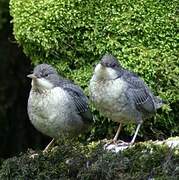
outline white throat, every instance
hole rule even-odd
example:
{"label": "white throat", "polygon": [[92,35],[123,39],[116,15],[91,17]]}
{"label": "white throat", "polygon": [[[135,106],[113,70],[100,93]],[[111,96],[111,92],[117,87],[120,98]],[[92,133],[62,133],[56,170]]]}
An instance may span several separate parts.
{"label": "white throat", "polygon": [[105,67],[100,64],[98,64],[95,68],[94,72],[93,79],[97,81],[100,80],[110,80],[115,79],[119,76],[118,75],[117,71],[109,67]]}
{"label": "white throat", "polygon": [[52,83],[49,81],[43,78],[38,78],[36,79],[32,79],[32,84],[31,82],[32,88],[32,89],[42,91],[49,90],[53,88],[54,87]]}

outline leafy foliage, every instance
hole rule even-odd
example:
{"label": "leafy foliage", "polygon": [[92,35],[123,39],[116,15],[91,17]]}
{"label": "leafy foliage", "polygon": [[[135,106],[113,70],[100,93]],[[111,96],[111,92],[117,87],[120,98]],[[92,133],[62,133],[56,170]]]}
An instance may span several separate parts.
{"label": "leafy foliage", "polygon": [[[178,92],[179,85],[178,77],[179,73],[177,45],[178,36],[177,33],[177,25],[178,21],[177,14],[177,0],[166,1],[164,0],[128,0],[124,1],[120,0],[93,0],[89,1],[85,0],[39,0],[10,0],[10,6],[11,14],[13,18],[14,28],[14,35],[19,44],[23,46],[24,52],[32,59],[32,63],[36,64],[44,62],[52,64],[67,77],[72,79],[86,90],[93,70],[92,65],[96,63],[104,53],[109,52],[116,56],[125,67],[137,73],[143,78],[156,94],[163,98],[167,103],[158,114],[156,118],[145,122],[140,136],[144,135],[148,137],[161,138],[173,135],[179,130],[178,119],[178,101],[179,97]],[[114,134],[114,127],[112,132],[111,130],[114,124],[108,122],[104,117],[99,117],[98,112],[94,110],[96,120],[95,125],[91,133],[93,138],[99,137],[103,137],[107,134]],[[132,131],[131,127],[127,126],[126,130],[130,132]]]}

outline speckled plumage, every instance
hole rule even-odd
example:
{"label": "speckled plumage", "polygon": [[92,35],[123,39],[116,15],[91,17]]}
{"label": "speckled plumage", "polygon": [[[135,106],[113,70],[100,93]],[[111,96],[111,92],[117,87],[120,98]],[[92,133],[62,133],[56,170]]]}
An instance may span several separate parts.
{"label": "speckled plumage", "polygon": [[125,93],[127,89],[127,84],[120,79],[111,80],[107,81],[93,81],[93,78],[90,83],[90,89],[91,99],[95,104],[97,109],[101,112],[106,116],[116,122],[123,122],[125,123],[129,121],[133,122],[136,118],[135,119],[136,114],[132,110],[133,105],[129,102],[127,97]]}
{"label": "speckled plumage", "polygon": [[116,122],[123,123],[133,123],[142,124],[143,120],[150,117],[155,114],[156,110],[162,106],[162,100],[154,96],[143,80],[139,78],[136,74],[124,69],[112,55],[104,55],[100,63],[95,67],[94,73],[90,81],[89,89],[90,93],[91,99],[94,103],[99,111],[106,116],[112,120]]}
{"label": "speckled plumage", "polygon": [[38,130],[47,135],[56,139],[62,137],[62,135],[68,136],[68,135],[72,137],[86,130],[89,126],[92,121],[92,116],[89,110],[88,105],[88,99],[83,93],[81,89],[70,81],[65,79],[58,75],[56,71],[49,65],[45,64],[41,64],[34,69],[34,73],[35,77],[32,81],[32,89],[31,89],[28,101],[28,111],[29,117],[32,123]]}

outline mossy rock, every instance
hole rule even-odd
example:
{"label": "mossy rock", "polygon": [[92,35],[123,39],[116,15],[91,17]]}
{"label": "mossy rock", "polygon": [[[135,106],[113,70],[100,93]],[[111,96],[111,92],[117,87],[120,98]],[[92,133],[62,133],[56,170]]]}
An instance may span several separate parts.
{"label": "mossy rock", "polygon": [[177,179],[179,176],[179,147],[171,148],[166,145],[162,144],[158,145],[152,142],[137,143],[136,145],[121,152],[115,153],[109,152],[103,149],[103,142],[94,142],[88,145],[84,145],[77,143],[66,143],[61,145],[54,148],[51,152],[44,154],[40,151],[38,155],[33,158],[30,157],[33,152],[28,152],[12,158],[5,160],[1,166],[0,171],[0,179],[11,179],[15,180],[24,179],[72,179],[97,180],[104,179],[102,180],[119,179],[157,179]]}
{"label": "mossy rock", "polygon": [[[164,1],[166,0],[125,0],[102,0],[98,1],[94,0],[89,1],[85,0],[43,0],[39,1],[35,0],[10,0],[10,8],[14,30],[14,34],[17,41],[23,48],[26,55],[30,57],[34,65],[44,62],[51,64],[62,74],[73,80],[88,92],[87,87],[92,74],[93,69],[92,65],[96,63],[104,53],[109,52],[116,56],[125,67],[132,70],[140,75],[147,83],[151,87],[155,94],[167,101],[166,105],[158,113],[157,117],[145,122],[141,130],[140,136],[147,139],[154,138],[164,138],[175,134],[179,131],[178,118],[178,88],[179,90],[178,78],[179,72],[177,43],[178,39],[177,32],[177,25],[178,21],[177,14],[177,10],[178,0]],[[91,137],[95,139],[100,137],[104,138],[107,134],[111,136],[114,135],[114,124],[110,123],[104,118],[99,116],[97,111],[93,110],[96,117],[95,125],[91,133]],[[126,130],[132,134],[132,128],[128,125]]]}

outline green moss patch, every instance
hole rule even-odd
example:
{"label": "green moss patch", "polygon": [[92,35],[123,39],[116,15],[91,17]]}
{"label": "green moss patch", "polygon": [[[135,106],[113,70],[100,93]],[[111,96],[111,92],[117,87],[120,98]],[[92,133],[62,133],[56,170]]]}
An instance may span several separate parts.
{"label": "green moss patch", "polygon": [[1,166],[0,171],[0,179],[86,179],[90,179],[97,180],[102,179],[106,180],[113,179],[146,179],[150,178],[163,179],[176,179],[179,175],[179,168],[178,164],[179,160],[179,149],[172,149],[165,145],[156,145],[151,142],[139,143],[135,145],[135,146],[118,153],[114,153],[103,150],[103,143],[98,142],[94,143],[94,142],[85,146],[76,142],[72,147],[71,143],[66,143],[66,145],[61,144],[60,146],[56,147],[50,152],[44,155],[40,152],[37,152],[40,154],[34,158],[30,158],[31,153],[30,151],[25,154],[22,154],[17,157],[15,157],[5,160]]}

